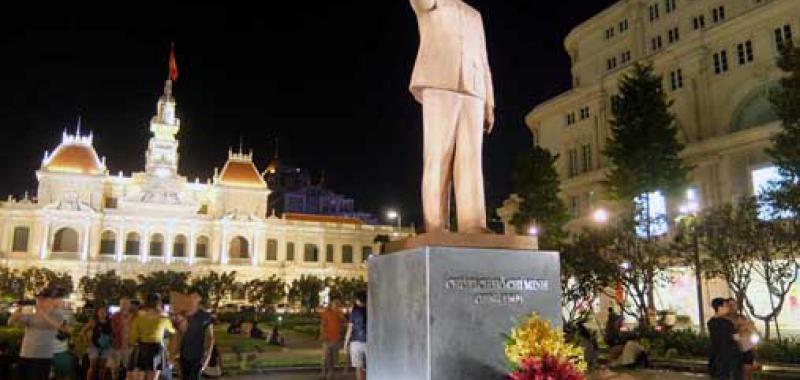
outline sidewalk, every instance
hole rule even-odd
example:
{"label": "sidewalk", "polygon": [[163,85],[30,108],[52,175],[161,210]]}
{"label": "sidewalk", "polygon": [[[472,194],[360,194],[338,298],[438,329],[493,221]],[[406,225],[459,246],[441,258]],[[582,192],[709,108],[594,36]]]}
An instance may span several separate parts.
{"label": "sidewalk", "polygon": [[[708,371],[707,361],[700,359],[677,358],[671,359],[664,359],[659,358],[651,360],[651,364],[654,369],[659,369],[671,371],[689,372],[699,374],[706,374]],[[775,365],[765,364],[762,370],[755,373],[753,378],[760,379],[800,379],[800,366],[788,365]]]}

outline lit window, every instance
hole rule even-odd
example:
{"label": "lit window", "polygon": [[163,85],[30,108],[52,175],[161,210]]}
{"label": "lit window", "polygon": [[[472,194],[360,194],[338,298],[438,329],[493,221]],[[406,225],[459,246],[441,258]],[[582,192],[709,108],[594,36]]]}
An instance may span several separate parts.
{"label": "lit window", "polygon": [[[753,188],[753,193],[756,197],[760,198],[776,188],[777,182],[783,178],[780,173],[778,168],[774,166],[770,166],[750,171]],[[764,220],[776,218],[786,218],[792,216],[791,212],[786,211],[778,213],[769,204],[761,203],[759,207],[759,218]]]}
{"label": "lit window", "polygon": [[[644,194],[636,198],[635,201],[638,207],[642,211],[636,218],[637,225],[636,230],[638,235],[644,237],[648,236],[647,222],[649,221],[649,236],[658,236],[667,233],[668,229],[666,218],[667,211],[666,204],[666,199],[661,192],[657,191],[648,194]],[[649,217],[644,218],[645,214]]]}

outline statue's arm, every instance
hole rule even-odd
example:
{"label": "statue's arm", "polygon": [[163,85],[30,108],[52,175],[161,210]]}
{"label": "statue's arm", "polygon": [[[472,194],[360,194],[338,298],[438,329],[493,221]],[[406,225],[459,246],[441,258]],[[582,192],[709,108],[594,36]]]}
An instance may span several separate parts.
{"label": "statue's arm", "polygon": [[411,5],[416,13],[422,13],[427,12],[433,9],[436,5],[436,0],[410,0]]}
{"label": "statue's arm", "polygon": [[494,91],[493,86],[492,75],[490,66],[488,58],[488,51],[485,38],[485,30],[482,35],[482,39],[483,49],[485,53],[483,58],[485,80],[484,81],[486,88],[485,90],[486,94],[486,107],[495,107],[494,98]]}

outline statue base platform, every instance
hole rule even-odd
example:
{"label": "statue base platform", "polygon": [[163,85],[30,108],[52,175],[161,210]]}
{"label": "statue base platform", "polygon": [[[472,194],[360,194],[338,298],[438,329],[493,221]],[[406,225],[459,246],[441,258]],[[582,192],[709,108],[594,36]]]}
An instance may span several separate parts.
{"label": "statue base platform", "polygon": [[386,253],[396,252],[429,246],[446,247],[475,248],[505,249],[518,250],[538,250],[538,239],[533,236],[509,235],[503,235],[487,233],[458,233],[443,231],[437,231],[411,236],[402,240],[392,241],[386,244]]}
{"label": "statue base platform", "polygon": [[426,245],[369,258],[368,341],[367,366],[370,380],[398,380],[507,379],[507,369],[504,351],[505,335],[522,318],[535,311],[556,326],[561,326],[559,254],[555,252],[544,252],[531,249],[506,249]]}

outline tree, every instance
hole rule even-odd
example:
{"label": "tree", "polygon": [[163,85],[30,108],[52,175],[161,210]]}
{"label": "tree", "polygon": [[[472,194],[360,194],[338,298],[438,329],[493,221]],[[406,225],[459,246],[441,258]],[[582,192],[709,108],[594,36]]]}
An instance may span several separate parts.
{"label": "tree", "polygon": [[539,237],[539,244],[541,249],[555,249],[566,235],[562,228],[569,219],[569,215],[563,201],[558,197],[560,182],[555,166],[559,156],[551,154],[548,150],[535,145],[528,153],[520,157],[517,161],[514,177],[514,186],[515,192],[522,200],[518,211],[513,217],[511,221],[518,233],[526,234],[533,224],[540,230]]}
{"label": "tree", "polygon": [[171,291],[183,292],[187,289],[190,272],[160,271],[156,271],[143,275],[141,273],[138,277],[139,287],[139,292],[144,300],[150,294],[156,293],[161,295],[166,303],[169,301],[169,295]]}
{"label": "tree", "polygon": [[612,196],[621,201],[632,205],[637,198],[658,191],[674,192],[683,188],[687,184],[690,167],[684,164],[679,156],[684,147],[677,139],[678,126],[673,114],[669,112],[672,102],[667,99],[662,87],[663,78],[653,72],[653,66],[637,63],[632,67],[632,72],[624,76],[619,85],[619,94],[612,109],[611,134],[604,152],[610,161],[611,167],[607,175],[607,185]]}
{"label": "tree", "polygon": [[617,268],[610,262],[604,259],[600,252],[608,247],[610,243],[610,235],[605,231],[587,229],[573,237],[570,242],[563,245],[561,249],[561,293],[562,315],[565,326],[571,326],[576,322],[587,318],[594,302],[599,294],[605,289],[612,285],[617,273]]}
{"label": "tree", "polygon": [[360,278],[352,278],[337,277],[333,278],[328,278],[324,281],[330,288],[330,297],[339,299],[343,302],[349,304],[353,304],[357,293],[367,290],[367,282]]}
{"label": "tree", "polygon": [[247,290],[248,300],[252,303],[258,306],[259,309],[264,310],[271,313],[275,310],[274,306],[282,300],[286,295],[286,283],[276,275],[274,274],[265,280],[256,279],[251,281],[247,284]]}
{"label": "tree", "polygon": [[[611,134],[604,152],[610,161],[610,169],[607,174],[606,184],[612,197],[619,201],[628,227],[644,236],[645,241],[638,241],[635,233],[630,234],[620,231],[619,242],[631,255],[630,259],[645,263],[655,264],[663,253],[654,241],[657,234],[654,227],[666,225],[666,215],[654,215],[652,194],[659,192],[673,194],[685,187],[691,167],[684,164],[679,155],[684,147],[677,139],[678,126],[669,109],[673,103],[667,99],[662,87],[663,77],[654,73],[652,65],[637,63],[620,82],[618,94],[612,108]],[[651,283],[646,285],[648,293],[644,305],[637,305],[648,309],[654,309],[654,287]],[[656,272],[644,272],[641,281],[653,282]],[[629,284],[638,291],[640,286]],[[654,270],[653,265],[644,270]],[[626,273],[636,273],[638,269]],[[652,254],[656,257],[643,257]]]}
{"label": "tree", "polygon": [[5,267],[0,267],[0,296],[4,298],[20,299],[25,297],[25,282],[19,271]]}
{"label": "tree", "polygon": [[771,92],[770,99],[774,110],[782,122],[782,131],[773,137],[773,146],[765,150],[778,169],[782,177],[768,195],[773,204],[780,209],[792,211],[795,216],[800,214],[800,152],[797,148],[800,144],[800,48],[791,46],[784,50],[777,63],[785,75],[780,81],[780,86]]}
{"label": "tree", "polygon": [[195,278],[192,283],[200,288],[201,292],[206,293],[201,295],[205,302],[209,302],[213,310],[218,310],[220,304],[223,299],[230,296],[237,289],[239,285],[236,280],[237,271],[219,273],[211,271],[207,275]]}
{"label": "tree", "polygon": [[92,276],[83,276],[79,282],[79,289],[86,295],[92,295],[94,300],[104,304],[116,302],[123,297],[135,297],[138,284],[132,279],[123,279],[113,270],[104,273],[97,273]]}
{"label": "tree", "polygon": [[303,274],[300,278],[293,281],[288,294],[288,298],[290,302],[299,303],[307,313],[311,313],[319,304],[319,292],[324,288],[324,281],[318,277],[311,275],[307,276]]}
{"label": "tree", "polygon": [[649,239],[641,237],[637,232],[636,227],[637,222],[630,218],[622,218],[609,230],[610,236],[610,242],[604,256],[611,263],[617,272],[616,279],[619,285],[628,297],[631,305],[623,300],[617,300],[618,305],[626,314],[636,317],[639,321],[641,329],[649,329],[650,323],[647,311],[654,310],[654,305],[652,299],[655,285],[667,264],[666,260],[670,253],[668,248]]}

